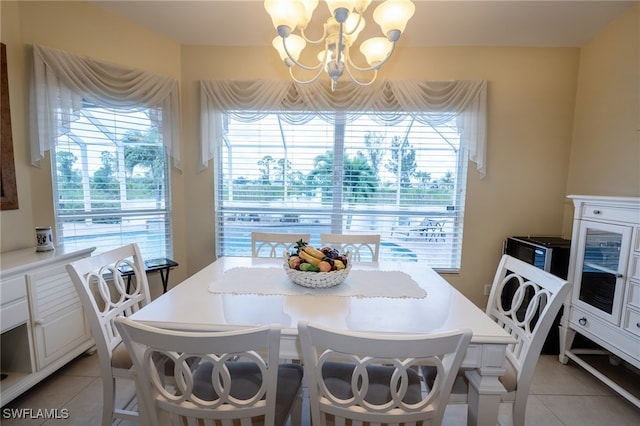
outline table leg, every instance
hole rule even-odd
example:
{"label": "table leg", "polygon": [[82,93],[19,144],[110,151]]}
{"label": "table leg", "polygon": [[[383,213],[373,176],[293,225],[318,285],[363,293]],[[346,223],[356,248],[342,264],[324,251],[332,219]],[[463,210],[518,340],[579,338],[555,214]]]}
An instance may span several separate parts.
{"label": "table leg", "polygon": [[166,268],[164,269],[160,269],[159,273],[160,272],[163,289],[163,293],[167,292],[168,281],[169,277],[170,268]]}
{"label": "table leg", "polygon": [[503,385],[499,380],[497,375],[482,375],[479,368],[475,370],[470,370],[465,373],[469,383],[468,396],[468,413],[467,422],[468,426],[476,425],[485,426],[495,426],[497,423],[501,397],[506,391]]}

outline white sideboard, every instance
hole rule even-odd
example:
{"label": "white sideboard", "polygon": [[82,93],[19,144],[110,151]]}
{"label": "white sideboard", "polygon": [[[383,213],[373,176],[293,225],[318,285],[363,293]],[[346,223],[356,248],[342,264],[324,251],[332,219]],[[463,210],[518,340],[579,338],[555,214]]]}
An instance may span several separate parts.
{"label": "white sideboard", "polygon": [[62,248],[47,252],[36,252],[36,248],[0,253],[0,365],[3,378],[0,382],[0,406],[4,406],[18,396],[94,345],[81,303],[65,267],[67,263],[90,256],[95,248],[71,251],[67,252]]}
{"label": "white sideboard", "polygon": [[570,298],[566,303],[561,323],[560,342],[560,361],[564,363],[571,359],[615,390],[640,408],[640,400],[584,360],[584,355],[598,353],[596,349],[585,349],[571,348],[576,332],[584,336],[635,368],[640,368],[640,198],[622,197],[570,196],[575,206],[572,241],[568,280],[573,283],[573,290]]}

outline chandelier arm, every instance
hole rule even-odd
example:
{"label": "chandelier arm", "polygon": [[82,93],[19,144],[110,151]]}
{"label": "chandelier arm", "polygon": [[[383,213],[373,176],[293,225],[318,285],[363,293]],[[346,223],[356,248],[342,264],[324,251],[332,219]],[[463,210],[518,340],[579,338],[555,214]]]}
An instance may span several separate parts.
{"label": "chandelier arm", "polygon": [[368,86],[372,84],[376,79],[377,77],[378,69],[376,68],[372,68],[366,71],[374,71],[373,77],[372,77],[370,81],[366,82],[359,81],[352,73],[350,68],[349,66],[345,66],[348,75],[353,82],[360,86]]}
{"label": "chandelier arm", "polygon": [[[363,17],[362,16],[364,11],[358,13],[358,20],[354,26],[352,31],[351,32],[345,31],[344,33],[349,36],[355,33],[359,27],[361,22],[363,19]],[[346,20],[345,23],[346,25]]]}
{"label": "chandelier arm", "polygon": [[299,84],[306,84],[311,83],[317,80],[321,75],[323,71],[324,71],[322,67],[320,67],[319,71],[311,78],[308,80],[301,80],[295,77],[293,73],[293,67],[289,67],[289,74],[292,80],[295,82]]}
{"label": "chandelier arm", "polygon": [[305,33],[306,28],[300,29],[300,34],[303,39],[308,43],[313,44],[319,44],[324,42],[327,35],[327,28],[326,24],[323,24],[323,33],[322,35],[319,39],[315,40],[308,39]]}
{"label": "chandelier arm", "polygon": [[[320,73],[322,70],[322,66],[324,63],[324,61],[321,61],[318,65],[311,67],[309,67],[300,63],[293,58],[287,47],[286,38],[287,37],[283,38],[283,46],[286,53],[288,57],[292,64],[309,71],[314,71],[320,69]],[[326,59],[326,50],[325,52],[325,61]]]}
{"label": "chandelier arm", "polygon": [[395,49],[396,42],[392,42],[392,47],[391,49],[383,61],[373,66],[361,68],[354,64],[350,57],[351,56],[346,56],[346,62],[348,62],[348,65],[357,71],[361,72],[365,72],[377,70],[389,60]]}

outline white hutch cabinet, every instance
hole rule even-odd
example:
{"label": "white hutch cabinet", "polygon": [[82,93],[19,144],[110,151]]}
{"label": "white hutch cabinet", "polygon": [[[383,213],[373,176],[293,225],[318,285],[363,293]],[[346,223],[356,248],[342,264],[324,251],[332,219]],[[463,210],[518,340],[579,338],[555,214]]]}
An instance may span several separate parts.
{"label": "white hutch cabinet", "polygon": [[0,407],[5,405],[73,359],[94,345],[80,300],[65,268],[66,264],[91,255],[95,248],[67,252],[63,249],[47,252],[36,252],[34,247],[0,254],[0,348],[1,356]]}
{"label": "white hutch cabinet", "polygon": [[560,361],[564,363],[571,359],[640,408],[640,400],[586,362],[580,355],[597,352],[593,349],[573,349],[572,345],[576,332],[584,336],[634,367],[640,368],[640,199],[627,197],[570,196],[575,207],[568,281],[573,283],[572,295],[566,304],[561,324]]}

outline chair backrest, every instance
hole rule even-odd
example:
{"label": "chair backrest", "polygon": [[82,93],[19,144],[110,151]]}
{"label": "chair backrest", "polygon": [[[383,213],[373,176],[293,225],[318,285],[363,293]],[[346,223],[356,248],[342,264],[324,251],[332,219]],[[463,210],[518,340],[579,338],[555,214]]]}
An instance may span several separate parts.
{"label": "chair backrest", "polygon": [[[418,424],[440,425],[454,380],[463,359],[472,334],[469,329],[430,334],[397,334],[366,332],[342,332],[300,321],[298,328],[302,349],[305,374],[308,385],[312,424],[324,426],[328,423],[345,424],[345,420],[349,420],[354,424],[403,424],[408,426]],[[423,364],[437,368],[438,377],[431,389],[423,389],[418,371]]]}
{"label": "chair backrest", "polygon": [[285,250],[290,251],[297,241],[302,240],[308,244],[310,240],[310,234],[269,233],[261,232],[251,232],[252,248],[252,257],[282,257]]}
{"label": "chair backrest", "polygon": [[324,233],[320,235],[322,246],[330,246],[342,251],[351,251],[353,260],[358,261],[369,260],[373,262],[377,262],[379,258],[380,242],[380,234],[332,234]]}
{"label": "chair backrest", "polygon": [[[131,315],[142,307],[150,302],[150,296],[144,261],[136,243],[128,245],[70,263],[66,267],[81,301],[94,338],[97,350],[102,364],[109,365],[113,349],[122,341],[112,322],[116,317]],[[121,272],[132,272],[130,277],[123,277]],[[128,281],[132,278],[132,285],[127,292]]]}
{"label": "chair backrest", "polygon": [[[229,331],[207,332],[180,332],[152,327],[124,318],[118,318],[115,323],[133,360],[136,373],[136,390],[143,424],[151,425],[176,424],[251,424],[251,418],[261,418],[266,426],[275,424],[276,394],[280,337],[280,329],[273,325]],[[175,382],[168,387],[161,381],[163,366],[153,361],[161,356],[167,357],[173,362]]]}
{"label": "chair backrest", "polygon": [[502,255],[492,286],[486,312],[493,319],[516,339],[516,343],[508,346],[506,355],[511,368],[515,369],[515,378],[517,385],[517,391],[527,394],[542,347],[554,320],[567,296],[571,286],[567,281],[532,265],[508,255]]}

